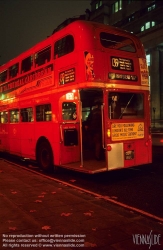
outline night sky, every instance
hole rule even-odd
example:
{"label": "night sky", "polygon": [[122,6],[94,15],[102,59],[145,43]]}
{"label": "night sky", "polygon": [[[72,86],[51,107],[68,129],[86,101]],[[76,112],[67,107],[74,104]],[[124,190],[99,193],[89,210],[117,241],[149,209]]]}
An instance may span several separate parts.
{"label": "night sky", "polygon": [[0,66],[18,55],[22,52],[33,46],[37,43],[43,40],[48,36],[52,34],[53,30],[60,24],[68,18],[76,16],[85,14],[85,11],[87,8],[91,10],[90,5],[91,0],[0,0]]}

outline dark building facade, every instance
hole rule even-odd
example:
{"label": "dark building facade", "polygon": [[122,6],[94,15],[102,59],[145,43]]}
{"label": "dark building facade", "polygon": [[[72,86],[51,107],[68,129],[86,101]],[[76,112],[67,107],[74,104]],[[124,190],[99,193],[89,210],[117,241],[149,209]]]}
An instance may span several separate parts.
{"label": "dark building facade", "polygon": [[125,0],[91,0],[91,9],[90,20],[99,22],[119,27],[135,34],[139,37],[144,45],[146,52],[150,78],[151,106],[152,118],[159,119],[163,119],[163,1],[159,0],[152,1]]}

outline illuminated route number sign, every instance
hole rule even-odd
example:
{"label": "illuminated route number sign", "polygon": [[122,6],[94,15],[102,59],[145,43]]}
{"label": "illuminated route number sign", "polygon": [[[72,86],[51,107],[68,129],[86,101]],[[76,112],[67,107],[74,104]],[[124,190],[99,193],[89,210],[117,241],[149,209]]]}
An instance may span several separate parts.
{"label": "illuminated route number sign", "polygon": [[112,57],[111,55],[111,65],[112,69],[121,70],[130,71],[134,71],[134,69],[133,60],[131,59],[116,57]]}

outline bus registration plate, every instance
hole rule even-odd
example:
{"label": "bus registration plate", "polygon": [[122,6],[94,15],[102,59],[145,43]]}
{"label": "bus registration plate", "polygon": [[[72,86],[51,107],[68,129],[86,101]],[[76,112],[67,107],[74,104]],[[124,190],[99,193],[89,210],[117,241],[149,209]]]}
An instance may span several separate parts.
{"label": "bus registration plate", "polygon": [[134,159],[134,150],[128,150],[130,151],[125,151],[125,160],[130,160]]}

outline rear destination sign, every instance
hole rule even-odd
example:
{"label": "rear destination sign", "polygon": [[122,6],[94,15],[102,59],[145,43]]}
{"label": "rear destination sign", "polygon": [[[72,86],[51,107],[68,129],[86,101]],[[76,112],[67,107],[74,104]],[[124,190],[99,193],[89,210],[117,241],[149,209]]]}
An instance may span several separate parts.
{"label": "rear destination sign", "polygon": [[126,140],[131,139],[137,139],[144,138],[144,122],[137,122],[133,123],[112,123],[111,128],[111,137],[112,141]]}
{"label": "rear destination sign", "polygon": [[131,59],[125,58],[115,57],[111,56],[111,63],[112,69],[121,70],[130,71],[134,71],[134,67],[133,60]]}

